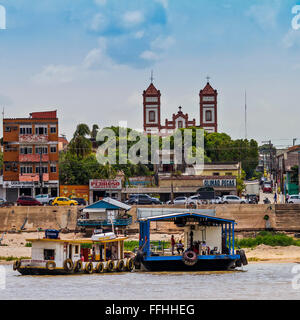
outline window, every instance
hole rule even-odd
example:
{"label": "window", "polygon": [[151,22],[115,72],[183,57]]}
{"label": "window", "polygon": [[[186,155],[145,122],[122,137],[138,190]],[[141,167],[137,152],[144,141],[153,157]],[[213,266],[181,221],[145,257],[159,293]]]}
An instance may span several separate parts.
{"label": "window", "polygon": [[52,165],[51,163],[50,170],[51,173],[56,173],[57,172],[56,167],[56,165]]}
{"label": "window", "polygon": [[51,146],[50,150],[52,154],[53,153],[56,153],[57,151],[57,150],[56,146]]}
{"label": "window", "polygon": [[11,132],[11,127],[6,126],[5,128],[5,132]]}
{"label": "window", "polygon": [[213,176],[219,176],[221,174],[219,172],[215,172],[214,171]]}
{"label": "window", "polygon": [[25,166],[23,165],[20,167],[20,171],[21,175],[24,174],[31,174],[33,173],[33,169],[32,166]]}
{"label": "window", "polygon": [[12,169],[10,164],[5,164],[5,171],[11,171]]}
{"label": "window", "polygon": [[215,100],[214,96],[204,96],[203,99],[203,101],[214,101]]}
{"label": "window", "polygon": [[30,147],[26,147],[24,146],[22,147],[21,145],[20,150],[20,154],[32,154],[33,149],[30,145]]}
{"label": "window", "polygon": [[53,249],[44,249],[44,260],[55,260],[55,250]]}
{"label": "window", "polygon": [[146,102],[158,102],[158,97],[146,97]]}
{"label": "window", "polygon": [[153,111],[149,111],[149,121],[154,122],[155,122],[155,112]]}
{"label": "window", "polygon": [[77,245],[75,245],[75,254],[79,254],[79,246]]}
{"label": "window", "polygon": [[35,127],[35,134],[38,135],[47,135],[48,131],[47,125],[38,125],[36,126]]}
{"label": "window", "polygon": [[41,171],[41,173],[48,173],[48,166],[44,166],[40,167],[41,166],[36,166],[35,171],[36,173],[40,173],[40,169]]}
{"label": "window", "polygon": [[232,172],[226,172],[226,175],[231,176],[232,176]]}
{"label": "window", "polygon": [[20,134],[32,134],[32,126],[20,126]]}
{"label": "window", "polygon": [[48,147],[36,147],[35,149],[35,153],[38,154],[42,154],[40,153],[44,154],[48,154]]}
{"label": "window", "polygon": [[50,129],[50,133],[56,133],[56,126],[51,126]]}
{"label": "window", "polygon": [[178,121],[178,128],[183,128],[183,121]]}
{"label": "window", "polygon": [[212,121],[212,111],[208,110],[207,112],[206,110],[205,117],[206,121]]}

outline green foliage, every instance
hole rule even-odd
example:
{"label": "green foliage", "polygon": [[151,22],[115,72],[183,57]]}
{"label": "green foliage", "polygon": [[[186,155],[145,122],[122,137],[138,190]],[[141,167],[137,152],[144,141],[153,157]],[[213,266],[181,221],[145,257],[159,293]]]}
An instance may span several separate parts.
{"label": "green foliage", "polygon": [[72,140],[70,141],[69,148],[70,153],[77,156],[79,158],[83,158],[89,155],[92,151],[92,143],[89,138],[86,138],[87,135],[88,137],[91,133],[89,127],[85,124],[79,124],[77,127]]}
{"label": "green foliage", "polygon": [[32,247],[32,243],[28,242],[25,244],[25,247]]}
{"label": "green foliage", "polygon": [[235,245],[236,247],[247,248],[253,248],[261,244],[272,246],[289,246],[291,245],[300,246],[300,241],[298,240],[294,240],[293,238],[281,233],[274,233],[266,231],[262,231],[264,232],[260,232],[255,238],[253,238],[235,239]]}
{"label": "green foliage", "polygon": [[3,256],[0,256],[0,260],[5,261],[11,261],[20,260],[18,259],[23,260],[27,260],[32,258],[30,257],[17,257],[11,256],[7,257]]}
{"label": "green foliage", "polygon": [[[135,241],[134,240],[130,241],[125,241],[124,244],[124,250],[127,251],[132,251],[136,248],[139,248],[139,241]],[[151,245],[156,246],[157,246],[158,248],[159,244],[164,247],[164,249],[170,248],[171,246],[170,242],[168,241],[150,241]]]}

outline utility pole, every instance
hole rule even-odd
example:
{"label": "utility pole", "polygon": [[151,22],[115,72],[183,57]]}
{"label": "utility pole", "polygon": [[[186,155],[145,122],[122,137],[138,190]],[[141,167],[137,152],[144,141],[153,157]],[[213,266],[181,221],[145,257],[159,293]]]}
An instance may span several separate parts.
{"label": "utility pole", "polygon": [[293,146],[297,145],[296,144],[297,138],[294,138],[293,141]]}
{"label": "utility pole", "polygon": [[42,164],[42,147],[40,147],[40,153],[39,151],[40,157],[40,162],[39,171],[39,175],[40,191],[41,196],[43,193],[43,179]]}

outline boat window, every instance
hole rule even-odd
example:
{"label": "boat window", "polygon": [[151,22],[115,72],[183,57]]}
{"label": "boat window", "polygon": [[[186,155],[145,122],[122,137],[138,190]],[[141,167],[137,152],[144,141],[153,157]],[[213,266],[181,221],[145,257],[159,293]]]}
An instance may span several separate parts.
{"label": "boat window", "polygon": [[75,254],[78,254],[79,252],[79,246],[77,245],[75,245]]}
{"label": "boat window", "polygon": [[44,260],[54,260],[55,258],[55,250],[53,249],[44,249]]}

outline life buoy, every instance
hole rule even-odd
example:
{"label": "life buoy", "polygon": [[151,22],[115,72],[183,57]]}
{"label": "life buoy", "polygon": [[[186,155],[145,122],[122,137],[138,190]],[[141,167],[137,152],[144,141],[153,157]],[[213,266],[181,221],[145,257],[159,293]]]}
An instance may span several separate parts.
{"label": "life buoy", "polygon": [[248,263],[245,252],[244,250],[241,250],[239,251],[240,259],[243,265],[247,265]]}
{"label": "life buoy", "polygon": [[85,268],[85,272],[89,274],[92,274],[93,272],[93,266],[92,262],[88,262],[87,264],[86,262]]}
{"label": "life buoy", "polygon": [[109,260],[107,263],[107,270],[108,272],[112,272],[114,269],[114,264],[112,260]]}
{"label": "life buoy", "polygon": [[104,266],[103,262],[99,262],[96,267],[96,272],[99,273],[103,273],[104,271]]}
{"label": "life buoy", "polygon": [[13,269],[14,271],[20,268],[21,264],[21,260],[16,260],[15,262],[14,260]]}
{"label": "life buoy", "polygon": [[197,254],[193,251],[189,250],[191,251],[186,251],[183,255],[183,261],[186,265],[191,266],[195,265],[197,262]]}
{"label": "life buoy", "polygon": [[74,264],[72,260],[70,259],[66,259],[64,262],[63,266],[65,271],[70,272],[73,270]]}
{"label": "life buoy", "polygon": [[122,272],[124,268],[124,261],[123,260],[119,260],[117,266],[118,271]]}
{"label": "life buoy", "polygon": [[127,260],[127,265],[126,263],[127,270],[132,271],[134,268],[134,262],[132,258],[131,258]]}
{"label": "life buoy", "polygon": [[56,266],[56,263],[53,261],[47,261],[46,265],[46,269],[50,271],[51,271],[55,270]]}
{"label": "life buoy", "polygon": [[74,271],[77,272],[82,272],[83,268],[83,265],[82,260],[78,260],[75,262]]}

